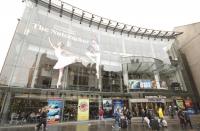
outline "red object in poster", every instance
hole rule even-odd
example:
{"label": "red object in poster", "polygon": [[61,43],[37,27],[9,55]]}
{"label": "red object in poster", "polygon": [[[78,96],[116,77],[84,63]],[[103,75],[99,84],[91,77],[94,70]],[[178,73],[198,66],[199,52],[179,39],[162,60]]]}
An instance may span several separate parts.
{"label": "red object in poster", "polygon": [[84,112],[85,111],[87,111],[89,107],[87,102],[84,102],[80,103],[79,109]]}
{"label": "red object in poster", "polygon": [[79,99],[78,106],[78,120],[77,118],[78,122],[80,119],[81,121],[84,120],[89,120],[89,99]]}
{"label": "red object in poster", "polygon": [[185,104],[186,108],[191,108],[192,106],[192,100],[185,100]]}

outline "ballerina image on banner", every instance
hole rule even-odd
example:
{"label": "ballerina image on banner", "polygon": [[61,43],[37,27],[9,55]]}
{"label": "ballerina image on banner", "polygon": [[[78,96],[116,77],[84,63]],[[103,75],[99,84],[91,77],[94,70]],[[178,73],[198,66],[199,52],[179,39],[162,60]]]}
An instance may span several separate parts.
{"label": "ballerina image on banner", "polygon": [[96,74],[98,80],[99,78],[99,73],[100,59],[100,50],[99,45],[97,41],[97,40],[96,36],[95,39],[92,39],[88,47],[86,52],[86,56],[94,63],[96,63]]}
{"label": "ballerina image on banner", "polygon": [[57,87],[56,85],[57,88],[61,88],[62,82],[61,84],[63,74],[64,68],[65,67],[69,65],[78,61],[79,61],[79,57],[76,56],[72,53],[66,49],[63,49],[64,45],[62,42],[58,42],[57,44],[53,44],[49,36],[49,41],[51,46],[54,50],[55,51],[55,55],[57,58],[58,59],[57,62],[53,68],[54,69],[59,69],[59,75],[57,83]]}

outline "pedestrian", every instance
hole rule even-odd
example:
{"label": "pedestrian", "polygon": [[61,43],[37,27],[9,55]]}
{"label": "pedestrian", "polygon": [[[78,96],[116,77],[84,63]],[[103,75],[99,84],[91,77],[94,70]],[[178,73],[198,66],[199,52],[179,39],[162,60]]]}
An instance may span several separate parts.
{"label": "pedestrian", "polygon": [[114,126],[111,127],[113,128],[121,128],[120,123],[120,121],[121,117],[120,112],[118,107],[117,109],[114,113],[113,115],[115,120],[114,122]]}
{"label": "pedestrian", "polygon": [[191,130],[193,128],[191,123],[190,116],[188,111],[186,111],[185,110],[184,115],[186,122],[186,128],[189,123]]}
{"label": "pedestrian", "polygon": [[158,112],[158,116],[160,120],[160,122],[161,124],[164,118],[163,112],[161,107],[159,107]]}
{"label": "pedestrian", "polygon": [[143,108],[141,112],[142,120],[142,125],[144,122],[144,118],[146,115],[145,110]]}
{"label": "pedestrian", "polygon": [[147,111],[147,118],[149,119],[149,123],[148,127],[152,127],[152,123],[156,120],[157,122],[157,119],[155,119],[155,110],[154,110],[151,108],[150,107]]}
{"label": "pedestrian", "polygon": [[40,111],[39,122],[36,126],[35,129],[37,131],[39,131],[40,128],[43,124],[43,131],[47,130],[46,129],[47,119],[48,107],[43,107]]}
{"label": "pedestrian", "polygon": [[177,115],[178,115],[178,119],[179,117],[181,127],[184,129],[186,128],[186,122],[183,110],[184,109],[180,108]]}
{"label": "pedestrian", "polygon": [[99,120],[103,120],[104,112],[103,108],[101,106],[99,109]]}
{"label": "pedestrian", "polygon": [[131,119],[132,117],[131,113],[127,107],[126,111],[127,123],[130,124],[131,123]]}
{"label": "pedestrian", "polygon": [[174,119],[174,116],[175,112],[174,114],[175,110],[173,106],[169,106],[169,113],[172,119]]}

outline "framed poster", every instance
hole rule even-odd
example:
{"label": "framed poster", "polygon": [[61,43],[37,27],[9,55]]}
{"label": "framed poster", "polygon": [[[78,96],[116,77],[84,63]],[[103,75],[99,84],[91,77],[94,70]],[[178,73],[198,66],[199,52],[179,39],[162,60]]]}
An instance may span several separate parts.
{"label": "framed poster", "polygon": [[122,111],[124,104],[123,100],[113,100],[114,110],[114,114],[116,110],[119,109],[121,111]]}
{"label": "framed poster", "polygon": [[79,99],[78,102],[78,116],[77,114],[78,118],[77,119],[78,121],[83,120],[89,120],[89,99]]}
{"label": "framed poster", "polygon": [[49,99],[48,102],[49,112],[47,113],[47,117],[48,119],[47,120],[48,124],[52,124],[59,123],[61,118],[61,114],[63,106],[63,100],[61,99]]}
{"label": "framed poster", "polygon": [[185,109],[184,102],[184,100],[182,99],[176,99],[176,104],[178,108],[180,108]]}
{"label": "framed poster", "polygon": [[112,117],[112,100],[110,99],[103,99],[103,105],[104,113],[104,117],[108,117],[106,118],[111,117]]}

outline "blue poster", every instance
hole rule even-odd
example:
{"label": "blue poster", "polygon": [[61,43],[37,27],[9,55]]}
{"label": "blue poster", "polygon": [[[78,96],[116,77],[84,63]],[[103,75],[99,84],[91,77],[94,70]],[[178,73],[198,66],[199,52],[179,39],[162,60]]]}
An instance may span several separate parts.
{"label": "blue poster", "polygon": [[114,110],[114,114],[116,110],[119,109],[120,111],[121,112],[123,108],[124,104],[123,100],[113,100]]}
{"label": "blue poster", "polygon": [[48,124],[50,124],[59,123],[59,122],[61,118],[61,113],[63,106],[63,100],[61,99],[49,99],[48,102],[49,112],[47,113],[48,119]]}
{"label": "blue poster", "polygon": [[141,80],[140,83],[140,88],[144,89],[148,89],[152,87],[151,80]]}
{"label": "blue poster", "polygon": [[139,80],[129,80],[129,88],[132,89],[148,89],[152,88],[152,84],[151,80],[143,80],[137,79]]}

